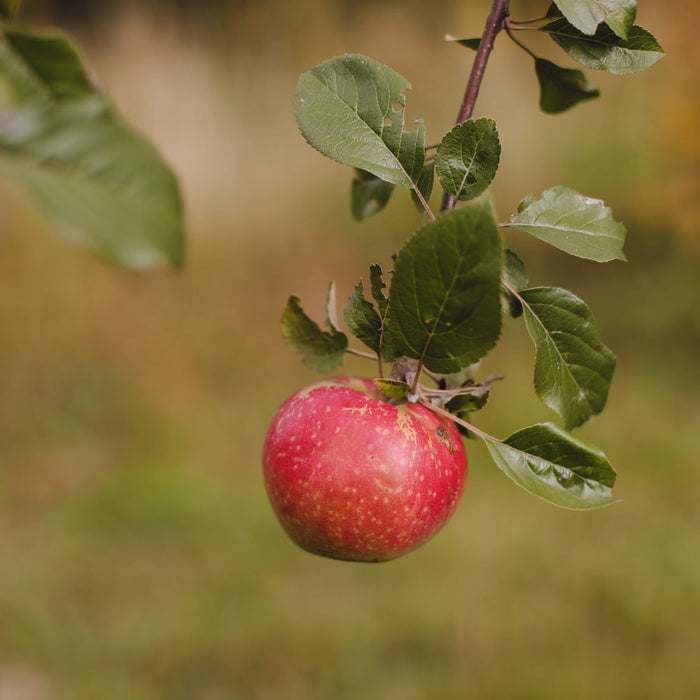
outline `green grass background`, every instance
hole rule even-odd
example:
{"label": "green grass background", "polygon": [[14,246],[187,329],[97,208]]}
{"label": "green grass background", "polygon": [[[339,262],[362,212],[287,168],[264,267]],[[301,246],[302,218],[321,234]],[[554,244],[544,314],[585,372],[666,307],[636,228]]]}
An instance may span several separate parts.
{"label": "green grass background", "polygon": [[[358,50],[394,67],[413,81],[407,112],[426,118],[432,141],[451,128],[472,54],[442,41],[442,34],[478,35],[489,3],[447,3],[428,12],[423,4],[304,2],[208,4],[208,17],[176,17],[153,3],[131,3],[93,23],[74,28],[87,58],[128,119],[157,143],[182,180],[188,220],[186,269],[138,275],[112,269],[60,241],[19,191],[0,183],[0,698],[14,700],[415,700],[485,698],[490,700],[685,699],[700,698],[700,534],[699,271],[700,53],[689,27],[700,13],[692,1],[639,2],[639,21],[655,33],[670,55],[650,71],[623,79],[592,73],[604,96],[556,118],[539,113],[531,61],[500,37],[476,111],[497,120],[504,150],[493,193],[502,220],[524,195],[560,183],[607,201],[628,227],[627,263],[596,264],[569,258],[515,231],[506,240],[527,262],[532,283],[565,286],[586,299],[619,362],[607,409],[577,434],[601,446],[618,471],[617,505],[587,514],[559,510],[524,493],[499,472],[480,443],[468,442],[469,476],[463,502],[448,526],[428,545],[390,564],[354,565],[313,557],[291,545],[267,504],[259,471],[264,432],[277,406],[293,390],[316,379],[282,344],[278,319],[288,294],[299,294],[310,312],[321,319],[328,281],[335,280],[341,300],[373,261],[385,265],[420,221],[402,192],[383,214],[360,225],[351,221],[347,198],[351,173],[309,149],[296,131],[291,105],[297,74],[330,56]],[[498,437],[554,416],[533,397],[531,344],[520,323],[508,322],[499,348],[484,361],[484,371],[507,374],[474,422]],[[374,365],[353,358],[345,371],[373,375]],[[514,3],[522,16],[538,13],[543,3]],[[532,43],[544,56],[558,57],[541,37]],[[33,18],[62,22],[39,8]]]}

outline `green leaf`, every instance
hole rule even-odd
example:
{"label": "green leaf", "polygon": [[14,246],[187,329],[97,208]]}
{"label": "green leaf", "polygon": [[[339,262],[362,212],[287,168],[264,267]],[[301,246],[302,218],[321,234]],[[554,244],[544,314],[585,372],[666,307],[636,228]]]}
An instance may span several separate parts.
{"label": "green leaf", "polygon": [[555,505],[572,509],[589,509],[601,507],[613,503],[612,489],[616,476],[606,457],[601,451],[574,438],[550,423],[531,426],[516,432],[503,442],[487,440],[487,447],[496,464],[517,484],[529,492]]}
{"label": "green leaf", "polygon": [[472,199],[484,192],[493,179],[498,167],[501,149],[495,122],[490,119],[483,118],[476,120],[469,120],[455,126],[443,139],[436,152],[435,164],[439,180],[444,190],[457,199],[463,201]]}
{"label": "green leaf", "polygon": [[604,206],[603,202],[583,196],[566,187],[557,186],[543,192],[539,200],[529,197],[519,208],[519,212],[511,217],[511,223],[504,226],[513,226],[530,234],[570,254],[598,262],[626,259],[622,250],[626,234],[624,225],[613,220],[610,208]]}
{"label": "green leaf", "polygon": [[[528,277],[524,264],[516,254],[508,249],[504,251],[504,262],[502,274],[503,279],[508,286],[516,290],[524,289],[528,283]],[[522,315],[522,304],[518,297],[512,293],[509,289],[504,286],[501,291],[502,310],[513,318],[517,318]]]}
{"label": "green leaf", "polygon": [[[488,400],[490,389],[488,386],[479,386],[474,388],[468,393],[457,393],[445,403],[445,409],[462,421],[469,421],[471,412],[479,410],[485,406]],[[455,422],[459,431],[464,437],[472,439],[476,436],[468,427],[461,422]]]}
{"label": "green leaf", "polygon": [[0,172],[27,188],[64,238],[89,249],[113,263],[134,269],[144,269],[167,263],[180,266],[183,256],[182,208],[177,181],[153,147],[124,124],[106,99],[91,88],[76,52],[65,38],[57,37],[38,37],[11,30],[6,41],[0,41]]}
{"label": "green leaf", "polygon": [[517,296],[523,305],[525,323],[536,348],[534,383],[537,395],[544,403],[563,417],[567,429],[580,425],[604,409],[616,362],[613,353],[602,343],[591,312],[584,302],[569,291],[558,288],[539,287],[520,291]]}
{"label": "green leaf", "polygon": [[86,70],[76,49],[67,38],[61,35],[47,36],[34,35],[8,28],[5,31],[5,38],[16,55],[21,57],[39,80],[50,92],[52,96],[58,99],[85,96],[95,92]]}
{"label": "green leaf", "polygon": [[364,170],[356,169],[356,175],[352,182],[351,197],[351,210],[353,218],[358,222],[383,210],[390,198],[394,188],[393,184],[387,182]]}
{"label": "green leaf", "polygon": [[381,321],[380,345],[381,353],[381,357],[388,362],[392,362],[397,359],[399,355],[392,338],[386,331],[386,319],[389,305],[389,301],[384,292],[386,285],[383,280],[383,275],[381,266],[375,264],[370,266],[370,276],[372,297],[377,304]]}
{"label": "green leaf", "polygon": [[504,280],[511,286],[517,290],[524,289],[528,283],[528,275],[524,264],[517,254],[507,248],[504,252],[504,261],[502,275]]}
{"label": "green leaf", "polygon": [[389,299],[384,293],[386,286],[383,280],[383,274],[381,266],[375,264],[370,266],[370,277],[372,298],[376,302],[381,320],[380,353],[381,357],[388,362],[393,362],[398,358],[400,354],[390,333],[387,332],[387,318],[389,306]]}
{"label": "green leaf", "polygon": [[389,398],[400,399],[407,395],[410,389],[409,385],[405,381],[381,378],[373,379],[375,385]]}
{"label": "green leaf", "polygon": [[602,25],[593,36],[587,36],[574,27],[564,18],[557,18],[540,29],[548,32],[553,40],[572,58],[586,67],[597,70],[606,70],[615,75],[625,75],[646,69],[663,57],[664,51],[651,33],[639,26],[633,26],[629,31],[626,39],[620,39],[607,25]]}
{"label": "green leaf", "polygon": [[11,19],[17,11],[21,3],[21,0],[0,0],[0,17]]}
{"label": "green leaf", "polygon": [[299,298],[295,296],[290,296],[287,305],[282,314],[282,326],[283,334],[290,349],[303,355],[303,363],[309,368],[315,371],[326,373],[333,371],[342,364],[344,352],[347,347],[347,337],[339,331],[325,332],[311,319],[304,312],[301,307]]}
{"label": "green leaf", "polygon": [[440,373],[455,372],[481,358],[496,342],[500,332],[500,280],[502,257],[500,241],[490,198],[486,195],[470,205],[453,210],[426,224],[411,237],[399,252],[391,285],[387,327],[394,340],[399,354],[422,361],[429,370]]}
{"label": "green leaf", "polygon": [[422,173],[424,161],[425,126],[421,120],[413,132],[404,132],[405,90],[411,86],[408,81],[390,68],[362,55],[348,55],[331,59],[303,73],[298,80],[295,104],[295,114],[302,134],[311,145],[325,155],[341,163],[367,171],[388,182],[407,187],[414,187]]}
{"label": "green leaf", "polygon": [[472,38],[457,38],[450,35],[446,35],[445,40],[449,42],[453,42],[471,49],[475,51],[479,49],[481,39],[480,37]]}
{"label": "green leaf", "polygon": [[[426,210],[424,206],[424,202],[428,202],[432,193],[434,182],[434,176],[435,166],[434,162],[429,162],[424,165],[423,170],[418,180],[416,188],[411,190],[411,197],[416,208],[420,214],[425,214]],[[423,201],[418,197],[416,190],[422,194]]]}
{"label": "green leaf", "polygon": [[454,396],[445,404],[445,408],[450,412],[462,418],[466,418],[469,413],[482,408],[486,405],[490,392],[490,387],[483,386],[476,389],[467,390],[460,392],[456,392]]}
{"label": "green leaf", "polygon": [[345,323],[349,331],[370,349],[379,354],[381,349],[382,331],[382,321],[373,304],[365,299],[362,281],[360,281],[347,301],[343,313]]}
{"label": "green leaf", "polygon": [[381,266],[376,264],[370,265],[370,276],[372,296],[378,306],[380,314],[384,318],[388,309],[389,300],[385,295],[383,290],[386,289],[386,284],[383,279],[383,272]]}
{"label": "green leaf", "polygon": [[556,5],[571,24],[583,33],[589,35],[595,34],[600,23],[605,22],[616,35],[623,39],[627,38],[636,18],[636,0],[556,0]]}
{"label": "green leaf", "polygon": [[519,204],[518,209],[518,213],[523,211],[537,200],[537,196],[531,194],[524,197]]}
{"label": "green leaf", "polygon": [[600,93],[597,87],[588,81],[582,71],[574,69],[565,69],[545,59],[535,58],[535,68],[540,87],[540,107],[544,113],[554,114],[562,112],[583,101],[598,97]]}

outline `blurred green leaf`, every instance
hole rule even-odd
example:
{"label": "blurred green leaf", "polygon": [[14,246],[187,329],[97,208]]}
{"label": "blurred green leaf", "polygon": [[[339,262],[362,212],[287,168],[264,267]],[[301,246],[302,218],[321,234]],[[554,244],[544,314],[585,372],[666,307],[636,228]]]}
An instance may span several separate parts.
{"label": "blurred green leaf", "polygon": [[326,319],[326,324],[334,333],[339,331],[339,320],[337,311],[336,292],[335,282],[331,282],[329,285],[329,289],[327,294],[326,307],[327,318]]}
{"label": "blurred green leaf", "polygon": [[350,332],[369,348],[379,354],[381,349],[382,329],[382,321],[373,304],[365,299],[362,281],[360,281],[347,301],[343,312],[345,324]]}
{"label": "blurred green leaf", "polygon": [[517,296],[523,305],[525,323],[536,348],[534,383],[537,395],[544,403],[563,417],[567,430],[580,425],[604,409],[616,362],[614,355],[601,341],[593,316],[583,301],[567,290],[556,288],[539,287],[520,291]]}
{"label": "blurred green leaf", "polygon": [[450,35],[446,35],[445,40],[449,42],[453,42],[471,49],[475,51],[479,49],[481,39],[480,37],[472,38],[457,38]]}
{"label": "blurred green leaf", "polygon": [[528,275],[524,264],[517,254],[507,248],[504,252],[504,262],[502,274],[505,281],[517,290],[524,289],[528,283]]}
{"label": "blurred green leaf", "polygon": [[566,187],[557,186],[544,191],[539,201],[531,196],[524,200],[519,207],[519,212],[511,217],[511,223],[503,225],[518,228],[572,255],[599,262],[626,259],[622,250],[626,234],[624,225],[613,220],[610,208],[604,206],[603,202],[583,196]]}
{"label": "blurred green leaf", "polygon": [[562,112],[583,101],[598,97],[600,93],[597,87],[588,81],[582,71],[574,69],[565,69],[545,59],[535,58],[535,65],[536,73],[540,87],[540,107],[544,113],[554,114]]}
{"label": "blurred green leaf", "polygon": [[106,99],[91,88],[77,54],[68,41],[60,37],[37,37],[12,30],[0,45],[0,171],[27,188],[64,237],[95,252],[111,262],[133,269],[144,269],[168,263],[179,266],[183,258],[182,208],[177,180],[153,147],[124,124]]}
{"label": "blurred green leaf", "polygon": [[596,448],[575,439],[551,423],[533,425],[517,432],[504,441],[486,441],[490,454],[498,466],[516,483],[527,491],[553,504],[570,509],[593,509],[615,502],[611,490],[615,482],[616,475],[604,454]]}
{"label": "blurred green leaf", "polygon": [[[524,264],[521,260],[512,250],[506,249],[504,252],[504,262],[502,276],[505,282],[511,287],[516,290],[524,289],[528,283],[528,277]],[[501,290],[502,307],[504,312],[508,314],[513,318],[517,318],[522,315],[522,304],[518,297],[512,293],[509,289],[504,286]]]}
{"label": "blurred green leaf", "polygon": [[485,196],[467,206],[453,210],[426,224],[411,237],[399,252],[391,284],[387,329],[394,338],[399,354],[415,359],[421,359],[427,368],[438,373],[454,372],[478,360],[495,344],[500,332],[500,281],[502,257],[500,241],[490,198]]}
{"label": "blurred green leaf", "polygon": [[10,28],[6,28],[4,37],[16,55],[22,59],[52,96],[58,99],[85,96],[96,92],[83,65],[81,58],[68,38],[60,35],[40,36]]}
{"label": "blurred green leaf", "polygon": [[303,355],[302,362],[309,368],[315,371],[327,373],[332,371],[342,364],[344,352],[348,345],[347,338],[343,333],[336,331],[329,333],[324,331],[311,319],[304,312],[301,307],[299,298],[295,296],[290,296],[282,315],[282,331],[290,349]]}
{"label": "blurred green leaf", "polygon": [[446,192],[457,199],[463,201],[472,199],[483,193],[494,178],[498,167],[501,149],[495,122],[490,119],[483,118],[475,120],[468,120],[455,126],[442,140],[436,151],[435,164],[440,183]]}
{"label": "blurred green leaf", "polygon": [[9,19],[11,19],[20,7],[22,0],[0,0],[0,16]]}
{"label": "blurred green leaf", "polygon": [[310,145],[335,161],[367,171],[388,182],[410,188],[416,185],[423,171],[425,128],[421,120],[415,130],[409,133],[403,131],[405,102],[404,91],[411,86],[408,81],[390,68],[362,55],[348,55],[331,59],[307,71],[300,76],[296,90],[295,113],[300,130]]}
{"label": "blurred green leaf", "polygon": [[629,31],[626,39],[620,39],[607,25],[601,25],[595,35],[589,36],[579,31],[564,18],[557,18],[540,29],[548,34],[572,58],[586,67],[597,70],[606,70],[615,75],[625,75],[646,69],[663,57],[664,51],[651,33],[639,26],[633,26]]}
{"label": "blurred green leaf", "polygon": [[556,5],[571,24],[583,33],[589,35],[595,34],[600,24],[605,22],[616,35],[623,39],[627,38],[636,18],[636,0],[556,0]]}
{"label": "blurred green leaf", "polygon": [[394,185],[381,179],[369,172],[359,169],[355,169],[356,174],[352,182],[351,195],[351,212],[354,219],[360,221],[379,212],[386,206],[394,189]]}

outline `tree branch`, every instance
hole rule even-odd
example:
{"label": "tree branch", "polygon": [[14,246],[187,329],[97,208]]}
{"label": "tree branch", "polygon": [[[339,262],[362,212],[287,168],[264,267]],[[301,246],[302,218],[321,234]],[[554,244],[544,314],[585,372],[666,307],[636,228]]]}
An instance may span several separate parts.
{"label": "tree branch", "polygon": [[[456,123],[461,124],[471,117],[485,71],[486,66],[497,34],[503,28],[505,20],[509,15],[509,0],[494,0],[486,22],[470,74]],[[443,196],[440,214],[453,208],[456,200],[452,196],[445,192]]]}

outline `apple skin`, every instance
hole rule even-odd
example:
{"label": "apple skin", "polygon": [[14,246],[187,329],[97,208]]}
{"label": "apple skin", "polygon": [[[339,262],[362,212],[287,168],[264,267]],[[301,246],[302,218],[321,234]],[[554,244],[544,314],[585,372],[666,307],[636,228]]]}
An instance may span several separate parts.
{"label": "apple skin", "polygon": [[267,493],[273,509],[286,532],[301,548],[318,555],[342,560],[376,562],[395,558],[426,542],[444,525],[456,508],[462,495],[467,472],[467,460],[461,437],[455,425],[419,404],[392,405],[371,379],[336,377],[309,386],[291,395],[276,412],[265,440],[263,451],[263,472]]}

